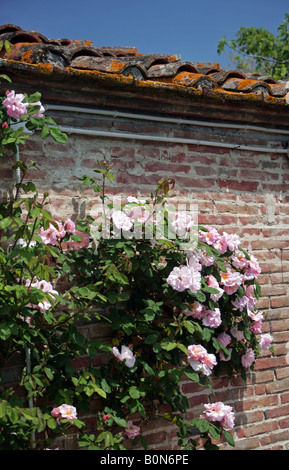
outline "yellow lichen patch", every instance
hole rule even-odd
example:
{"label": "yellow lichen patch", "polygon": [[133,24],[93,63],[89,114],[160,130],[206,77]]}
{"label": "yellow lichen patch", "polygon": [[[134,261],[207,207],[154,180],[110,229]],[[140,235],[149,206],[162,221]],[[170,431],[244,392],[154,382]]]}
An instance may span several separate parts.
{"label": "yellow lichen patch", "polygon": [[171,55],[167,58],[171,61],[174,62],[180,60],[180,56],[178,55]]}
{"label": "yellow lichen patch", "polygon": [[46,74],[52,74],[53,72],[53,66],[51,64],[45,63],[41,63],[37,65],[37,68],[41,73]]}
{"label": "yellow lichen patch", "polygon": [[246,90],[251,88],[256,85],[256,80],[248,79],[240,79],[238,86],[238,90]]}
{"label": "yellow lichen patch", "polygon": [[29,64],[33,64],[32,55],[33,57],[33,51],[31,50],[27,50],[29,51],[24,52],[21,57],[21,61]]}
{"label": "yellow lichen patch", "polygon": [[117,73],[121,73],[125,65],[122,61],[116,60],[112,60],[110,64],[110,72]]}
{"label": "yellow lichen patch", "polygon": [[87,47],[93,46],[93,41],[88,40],[86,41],[80,40],[76,40],[75,43],[77,45],[83,45]]}
{"label": "yellow lichen patch", "polygon": [[191,86],[198,81],[198,79],[204,76],[201,74],[197,74],[190,72],[185,71],[177,74],[177,76],[173,78],[173,83],[176,84],[184,86]]}

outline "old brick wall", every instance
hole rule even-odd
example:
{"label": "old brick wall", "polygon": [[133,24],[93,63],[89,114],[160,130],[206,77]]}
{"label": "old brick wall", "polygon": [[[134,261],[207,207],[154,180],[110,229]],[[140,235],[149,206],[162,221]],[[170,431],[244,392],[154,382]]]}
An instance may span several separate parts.
{"label": "old brick wall", "polygon": [[[116,181],[115,187],[109,189],[112,194],[131,194],[148,195],[162,176],[173,176],[176,182],[174,202],[185,201],[198,204],[199,223],[213,225],[221,230],[238,233],[242,238],[244,246],[258,258],[262,271],[259,281],[262,289],[262,297],[257,305],[265,310],[264,332],[270,332],[274,338],[274,356],[264,351],[245,384],[240,377],[231,378],[223,377],[213,379],[216,396],[213,400],[222,400],[234,407],[236,414],[236,425],[234,433],[237,449],[289,449],[289,369],[286,359],[289,343],[288,292],[289,270],[288,228],[289,224],[289,161],[286,153],[239,150],[237,146],[247,140],[257,145],[267,147],[274,137],[269,133],[258,134],[243,130],[219,130],[134,121],[127,119],[106,118],[55,111],[51,113],[59,125],[104,131],[131,132],[158,137],[211,139],[236,143],[236,149],[169,141],[147,140],[98,136],[88,136],[71,133],[67,145],[63,146],[49,139],[42,141],[36,134],[20,153],[20,159],[37,160],[39,168],[30,175],[43,191],[49,191],[51,198],[51,211],[58,219],[85,215],[92,211],[95,203],[92,191],[82,186],[77,178],[97,167],[97,159],[112,163]],[[175,430],[162,421],[156,419],[143,430],[154,449],[172,449],[176,444]],[[211,392],[200,388],[186,380],[181,384],[192,405],[190,417],[199,415]],[[1,197],[10,192],[14,173],[9,169],[13,156],[7,156],[0,162],[1,180]],[[83,325],[81,330],[92,337],[104,334],[95,325]],[[97,404],[92,403],[91,415],[87,417],[93,429],[93,409]]]}

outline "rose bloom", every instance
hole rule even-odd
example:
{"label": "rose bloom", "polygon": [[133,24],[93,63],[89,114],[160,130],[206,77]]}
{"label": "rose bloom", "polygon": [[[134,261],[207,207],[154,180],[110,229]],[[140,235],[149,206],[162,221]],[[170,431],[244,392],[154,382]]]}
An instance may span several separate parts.
{"label": "rose bloom", "polygon": [[201,248],[198,253],[199,260],[202,265],[207,266],[212,266],[215,262],[215,258],[213,255],[209,255],[207,252],[205,248]]}
{"label": "rose bloom", "polygon": [[121,352],[120,353],[117,347],[113,347],[112,350],[113,354],[115,355],[116,359],[120,361],[124,361],[126,366],[130,368],[131,368],[134,366],[135,362],[135,358],[132,351],[126,346],[122,345],[121,350]]}
{"label": "rose bloom", "polygon": [[188,231],[190,231],[194,224],[192,217],[185,212],[182,212],[175,214],[175,217],[172,223],[172,227],[175,232],[179,237],[183,237],[186,235]]}
{"label": "rose bloom", "polygon": [[201,276],[200,272],[193,269],[187,266],[182,266],[180,267],[175,267],[171,272],[167,279],[168,284],[175,290],[182,292],[187,289],[190,289],[194,293],[201,289]]}
{"label": "rose bloom", "polygon": [[127,437],[130,438],[137,436],[140,434],[140,427],[133,425],[132,421],[128,421],[125,429]]}
{"label": "rose bloom", "polygon": [[226,405],[222,402],[216,402],[211,404],[204,404],[205,410],[204,414],[200,416],[202,419],[206,419],[212,422],[219,422],[222,427],[226,430],[230,430],[233,429],[235,419],[232,406]]}
{"label": "rose bloom", "polygon": [[32,116],[43,117],[43,113],[45,112],[45,109],[40,101],[32,103],[29,103],[29,105],[34,106],[39,106],[40,108],[38,112],[33,114],[32,115]]}
{"label": "rose bloom", "polygon": [[26,97],[22,94],[16,94],[14,90],[10,92],[7,91],[5,100],[4,100],[2,104],[6,107],[8,116],[12,118],[17,120],[20,117],[26,114],[29,103],[23,103],[24,98]]}
{"label": "rose bloom", "polygon": [[140,224],[144,224],[151,219],[152,214],[151,211],[143,206],[137,206],[135,207],[130,209],[128,215],[129,219],[131,219],[128,223],[129,225],[129,223],[133,224],[135,220]]}
{"label": "rose bloom", "polygon": [[241,242],[239,236],[236,234],[229,234],[225,232],[224,231],[222,236],[225,239],[228,249],[233,252],[233,251],[237,250]]}
{"label": "rose bloom", "polygon": [[219,282],[223,285],[225,292],[229,295],[230,295],[234,293],[238,290],[238,287],[242,284],[243,278],[241,274],[237,272],[233,271],[229,268],[227,266],[227,272],[222,272],[220,273],[221,277],[221,281]]}
{"label": "rose bloom", "polygon": [[44,244],[48,244],[55,245],[58,239],[57,235],[57,231],[54,225],[50,224],[48,229],[45,230],[42,226],[39,234]]}
{"label": "rose bloom", "polygon": [[240,269],[246,268],[248,266],[249,262],[246,257],[244,253],[241,251],[237,250],[232,257],[232,265]]}
{"label": "rose bloom", "polygon": [[71,240],[71,245],[73,250],[78,251],[82,249],[83,248],[87,248],[89,245],[90,239],[89,241],[89,236],[87,233],[78,231],[76,231],[75,230],[74,235],[78,235],[81,236],[81,240],[77,241],[75,240]]}
{"label": "rose bloom", "polygon": [[188,347],[189,356],[188,357],[188,361],[193,370],[197,371],[201,371],[204,375],[209,376],[212,372],[213,367],[217,364],[216,358],[214,354],[208,354],[207,350],[203,346],[199,345],[192,345]]}
{"label": "rose bloom", "polygon": [[256,310],[250,311],[252,310],[247,309],[248,317],[252,319],[255,322],[262,321],[263,317],[263,313],[260,311]]}
{"label": "rose bloom", "polygon": [[245,271],[244,275],[244,279],[246,280],[257,279],[259,274],[261,273],[261,269],[259,264],[257,260],[254,256],[251,256],[250,259],[247,270]]}
{"label": "rose bloom", "polygon": [[268,332],[267,334],[263,334],[259,339],[259,345],[261,349],[261,350],[265,350],[269,349],[273,340],[273,338]]}
{"label": "rose bloom", "polygon": [[262,328],[263,318],[259,318],[256,322],[255,320],[254,323],[250,328],[250,331],[254,332],[255,334],[262,333]]}
{"label": "rose bloom", "polygon": [[209,231],[207,232],[200,230],[199,233],[199,240],[210,245],[212,245],[218,241],[220,237],[220,236],[219,232],[213,227],[207,226],[203,226]]}
{"label": "rose bloom", "polygon": [[205,311],[205,309],[204,305],[197,301],[196,301],[191,304],[189,304],[189,306],[190,308],[183,311],[184,314],[188,316],[192,316],[193,318],[202,319],[204,315]]}
{"label": "rose bloom", "polygon": [[244,339],[244,335],[242,331],[238,330],[238,328],[236,325],[235,327],[230,329],[230,333],[239,341],[245,340]]}
{"label": "rose bloom", "polygon": [[207,282],[208,286],[213,288],[219,291],[219,293],[217,294],[210,294],[210,298],[214,301],[218,301],[222,296],[224,292],[224,291],[222,288],[221,289],[217,280],[213,275],[209,275],[208,277],[207,275]]}
{"label": "rose bloom", "polygon": [[131,229],[133,225],[133,222],[130,217],[120,210],[117,210],[112,213],[111,217],[114,224],[117,229],[121,229],[127,231]]}
{"label": "rose bloom", "polygon": [[219,357],[220,361],[224,362],[228,362],[227,361],[231,360],[232,347],[227,350],[229,351],[229,355],[224,355],[226,354],[222,351],[219,351]]}
{"label": "rose bloom", "polygon": [[72,233],[72,235],[75,231],[75,225],[73,221],[69,219],[67,219],[64,223],[64,228],[67,234],[68,233]]}
{"label": "rose bloom", "polygon": [[248,348],[246,352],[241,358],[242,365],[246,368],[248,368],[252,365],[255,360],[255,355],[253,350],[251,349],[253,348]]}
{"label": "rose bloom", "polygon": [[76,408],[70,405],[63,404],[63,405],[53,409],[51,413],[51,416],[59,419],[67,419],[72,420],[77,418],[77,412]]}
{"label": "rose bloom", "polygon": [[212,328],[217,328],[222,322],[221,316],[219,308],[215,308],[215,310],[206,309],[205,312],[205,314],[202,319],[202,324],[205,326]]}
{"label": "rose bloom", "polygon": [[[23,280],[24,286],[25,284],[28,288],[31,287],[42,290],[43,292],[48,293],[50,297],[54,300],[54,294],[58,295],[57,291],[53,289],[53,287],[51,283],[44,280],[39,281],[35,278],[34,277],[33,281],[25,279]],[[45,301],[40,302],[36,305],[33,305],[34,308],[38,308],[42,311],[45,311],[50,309],[51,308],[51,304],[48,299],[43,300]]]}
{"label": "rose bloom", "polygon": [[229,336],[226,332],[222,332],[217,338],[218,342],[219,342],[225,347],[226,347],[231,343],[231,339],[230,334]]}

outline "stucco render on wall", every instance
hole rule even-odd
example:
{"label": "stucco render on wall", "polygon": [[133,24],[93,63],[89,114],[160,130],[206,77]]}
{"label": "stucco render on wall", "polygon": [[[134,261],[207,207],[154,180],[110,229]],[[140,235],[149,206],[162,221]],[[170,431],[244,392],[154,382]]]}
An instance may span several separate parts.
{"label": "stucco render on wall", "polygon": [[[148,195],[162,176],[173,176],[176,182],[172,201],[197,204],[199,223],[213,225],[228,232],[237,232],[244,241],[244,246],[256,255],[262,268],[260,279],[262,295],[258,305],[267,313],[263,332],[270,332],[274,339],[274,355],[263,352],[247,382],[238,377],[221,377],[212,379],[217,399],[234,406],[236,413],[236,425],[234,433],[237,449],[289,449],[289,347],[289,256],[288,239],[289,217],[289,163],[287,148],[289,139],[288,108],[284,96],[273,100],[269,92],[263,100],[251,90],[243,97],[243,92],[235,91],[235,98],[225,99],[222,92],[211,94],[207,88],[193,90],[184,85],[147,86],[146,80],[136,78],[92,75],[88,77],[79,70],[69,74],[61,69],[59,64],[47,74],[43,68],[20,60],[2,59],[0,70],[13,74],[13,83],[19,91],[41,91],[48,115],[69,132],[68,144],[64,146],[47,139],[43,141],[36,133],[27,145],[20,149],[22,160],[37,160],[39,169],[30,174],[42,192],[49,190],[52,212],[57,218],[85,216],[95,211],[95,195],[77,179],[84,174],[92,174],[98,160],[112,163],[117,185],[108,189],[112,194],[123,195],[131,194]],[[153,449],[174,449],[177,441],[174,429],[161,420],[154,420],[144,430]],[[199,415],[211,392],[184,380],[182,386],[192,405],[190,417]],[[1,180],[0,197],[11,191],[14,174],[10,169],[13,156],[7,156],[0,162]],[[92,338],[109,334],[96,324],[84,325],[80,328]],[[7,373],[7,381],[12,380],[20,364],[15,364]],[[97,403],[92,402],[91,411],[87,418],[91,424]],[[104,358],[95,358],[95,365],[99,365]],[[66,446],[73,448],[73,439]],[[73,108],[87,108],[87,112]],[[79,358],[80,365],[86,358]]]}

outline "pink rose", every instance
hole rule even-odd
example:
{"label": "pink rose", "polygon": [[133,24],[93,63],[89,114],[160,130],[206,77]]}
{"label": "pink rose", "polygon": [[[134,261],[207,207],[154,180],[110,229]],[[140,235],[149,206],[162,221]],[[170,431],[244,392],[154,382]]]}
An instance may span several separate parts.
{"label": "pink rose", "polygon": [[32,115],[32,116],[43,117],[43,113],[45,112],[45,109],[40,101],[32,103],[29,103],[29,105],[34,106],[39,106],[40,108],[38,112],[33,114]]}
{"label": "pink rose", "polygon": [[207,275],[207,282],[208,286],[213,288],[219,291],[219,293],[214,294],[210,294],[210,298],[214,301],[218,301],[222,296],[224,292],[224,291],[222,288],[221,289],[217,280],[213,275],[209,275],[208,277]]}
{"label": "pink rose", "polygon": [[265,350],[269,349],[273,340],[273,338],[268,332],[267,334],[263,334],[259,339],[259,345],[261,349],[261,350]]}
{"label": "pink rose", "polygon": [[215,263],[215,259],[213,255],[209,255],[206,250],[205,248],[201,248],[199,251],[198,255],[200,263],[205,266],[211,266]]}
{"label": "pink rose", "polygon": [[214,354],[209,354],[203,346],[199,345],[192,345],[188,347],[189,356],[188,357],[188,361],[193,370],[202,372],[204,375],[209,376],[212,372],[213,367],[217,364],[216,358]]}
{"label": "pink rose", "polygon": [[257,260],[254,256],[251,256],[248,265],[247,269],[244,274],[244,279],[246,280],[257,279],[259,274],[261,273],[261,269],[259,264]]}
{"label": "pink rose", "polygon": [[175,267],[171,272],[167,279],[168,284],[175,290],[182,292],[187,289],[190,289],[194,293],[201,289],[201,276],[200,272],[194,269],[187,266],[181,266],[179,267]]}
{"label": "pink rose", "polygon": [[78,231],[76,231],[75,230],[74,235],[77,235],[81,237],[81,240],[71,240],[71,245],[73,250],[77,251],[81,250],[83,248],[87,248],[89,245],[90,239],[89,241],[89,236],[87,233]]}
{"label": "pink rose", "polygon": [[252,365],[255,360],[255,355],[253,350],[251,349],[253,348],[248,348],[246,352],[241,358],[242,365],[246,368],[248,368]]}
{"label": "pink rose", "polygon": [[232,264],[237,268],[242,269],[247,267],[249,263],[249,259],[248,261],[245,255],[242,251],[237,250],[232,257]]}
{"label": "pink rose", "polygon": [[205,306],[197,301],[196,301],[191,304],[189,304],[189,306],[190,308],[183,311],[184,314],[188,316],[192,316],[193,318],[202,319],[204,315],[205,311]]}
{"label": "pink rose", "polygon": [[220,235],[216,229],[212,227],[208,226],[204,226],[208,231],[206,232],[202,230],[199,231],[199,240],[210,245],[212,245],[218,241],[220,237]]}
{"label": "pink rose", "polygon": [[230,332],[234,338],[235,337],[238,341],[240,341],[244,340],[244,335],[242,331],[238,330],[238,328],[236,325],[235,327],[230,329]]}
{"label": "pink rose", "polygon": [[118,361],[124,361],[126,366],[130,368],[131,368],[134,366],[135,362],[135,358],[132,351],[131,351],[129,347],[122,345],[121,349],[121,353],[116,346],[112,348],[112,352]]}
{"label": "pink rose", "polygon": [[174,214],[174,219],[171,225],[175,233],[180,237],[185,237],[185,236],[192,228],[194,224],[194,222],[191,216],[185,212],[179,212],[181,213]]}
{"label": "pink rose", "polygon": [[114,224],[117,229],[121,229],[125,231],[129,231],[132,227],[133,225],[133,221],[130,217],[120,210],[117,210],[113,212],[111,217]]}
{"label": "pink rose", "polygon": [[222,332],[217,338],[218,342],[219,342],[225,347],[226,347],[231,343],[231,339],[230,335],[226,334],[228,333]]}
{"label": "pink rose", "polygon": [[48,229],[45,230],[42,226],[39,234],[44,244],[48,244],[55,245],[57,241],[57,231],[55,227],[51,224],[50,224]]}
{"label": "pink rose", "polygon": [[51,412],[51,416],[55,418],[62,419],[67,419],[72,420],[77,418],[77,412],[76,408],[70,405],[68,405],[64,404],[56,408],[54,408]]}
{"label": "pink rose", "polygon": [[226,430],[231,430],[234,426],[235,418],[232,406],[226,405],[222,402],[216,402],[211,404],[205,404],[204,406],[205,410],[203,415],[199,416],[203,419],[213,422],[217,422]]}
{"label": "pink rose", "polygon": [[207,309],[205,310],[205,314],[202,319],[202,324],[205,326],[212,328],[217,328],[222,322],[221,316],[219,308],[215,308],[214,310]]}
{"label": "pink rose", "polygon": [[75,225],[73,221],[69,219],[67,219],[64,223],[64,228],[66,232],[67,233],[71,233],[72,235],[75,231]]}
{"label": "pink rose", "polygon": [[127,437],[130,438],[137,436],[140,434],[140,427],[133,425],[132,421],[128,421],[125,429]]}
{"label": "pink rose", "polygon": [[39,234],[44,244],[48,244],[55,245],[57,241],[65,236],[66,232],[62,224],[58,222],[56,222],[56,227],[54,224],[50,223],[49,228],[45,230],[42,226]]}
{"label": "pink rose", "polygon": [[16,94],[14,90],[6,93],[6,98],[3,102],[2,104],[6,107],[8,116],[12,118],[17,120],[20,117],[26,114],[29,103],[23,103],[24,98],[26,97],[22,94]]}
{"label": "pink rose", "polygon": [[227,271],[225,272],[220,272],[221,278],[220,284],[222,284],[226,293],[229,295],[231,295],[236,292],[243,281],[243,276],[239,273],[232,270],[228,267],[226,267]]}

